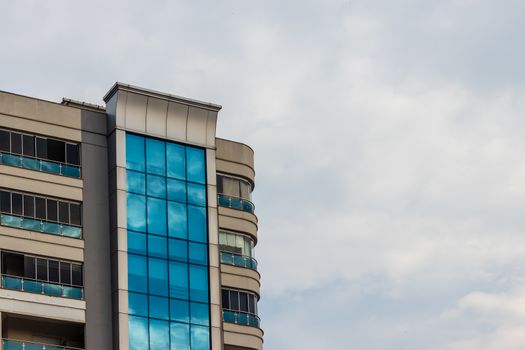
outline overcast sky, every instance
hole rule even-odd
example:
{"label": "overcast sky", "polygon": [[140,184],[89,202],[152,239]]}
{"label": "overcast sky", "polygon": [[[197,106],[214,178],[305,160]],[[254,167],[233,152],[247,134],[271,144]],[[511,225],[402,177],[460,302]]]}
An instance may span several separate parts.
{"label": "overcast sky", "polygon": [[525,0],[376,0],[322,1],[300,0],[147,1],[3,0],[0,6],[0,89],[56,101],[66,97],[99,104],[115,80],[223,105],[217,135],[248,143],[256,150],[256,211],[260,220],[258,257],[263,285],[260,312],[267,350],[422,350],[523,350],[525,346],[525,116],[525,39]]}

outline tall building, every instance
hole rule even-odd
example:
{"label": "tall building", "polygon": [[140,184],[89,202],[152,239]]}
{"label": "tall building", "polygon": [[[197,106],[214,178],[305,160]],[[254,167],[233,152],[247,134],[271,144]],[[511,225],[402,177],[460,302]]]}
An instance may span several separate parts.
{"label": "tall building", "polygon": [[252,148],[242,143],[216,138],[216,121],[221,106],[124,84],[116,83],[104,97],[105,107],[67,99],[57,103],[0,91],[0,242],[1,266],[0,313],[2,346],[4,350],[55,350],[59,349],[116,350],[186,350],[234,350],[263,349],[263,336],[257,310],[260,293],[260,279],[254,254],[257,237],[257,219],[251,199],[255,177]]}

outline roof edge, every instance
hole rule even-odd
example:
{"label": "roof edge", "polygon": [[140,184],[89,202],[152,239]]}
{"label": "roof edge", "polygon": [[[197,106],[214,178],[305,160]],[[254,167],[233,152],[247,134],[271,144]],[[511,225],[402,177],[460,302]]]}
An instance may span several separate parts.
{"label": "roof edge", "polygon": [[159,98],[166,100],[185,104],[189,105],[218,112],[218,111],[222,109],[222,106],[215,104],[170,94],[148,89],[132,85],[119,82],[116,82],[103,98],[103,100],[107,103],[116,92],[120,90],[135,93],[146,96]]}

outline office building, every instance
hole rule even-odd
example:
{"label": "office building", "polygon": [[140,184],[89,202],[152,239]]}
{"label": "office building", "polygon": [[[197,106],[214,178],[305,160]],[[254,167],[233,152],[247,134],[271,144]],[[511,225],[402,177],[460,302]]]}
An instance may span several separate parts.
{"label": "office building", "polygon": [[263,349],[263,336],[256,306],[260,297],[260,279],[254,254],[257,237],[257,219],[251,199],[255,176],[252,149],[244,144],[216,137],[216,121],[221,106],[124,84],[116,83],[104,97],[105,107],[68,99],[57,103],[0,91],[0,261],[1,281],[0,296],[1,344],[4,350],[110,349],[119,350],[186,350],[234,350]]}

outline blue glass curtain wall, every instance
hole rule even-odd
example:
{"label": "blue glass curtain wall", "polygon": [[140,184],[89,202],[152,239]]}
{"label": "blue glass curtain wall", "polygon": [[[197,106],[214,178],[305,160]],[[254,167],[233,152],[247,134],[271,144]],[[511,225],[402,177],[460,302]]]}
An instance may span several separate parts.
{"label": "blue glass curtain wall", "polygon": [[198,148],[128,133],[126,139],[128,256],[129,322],[129,335],[130,349],[151,350],[178,349],[210,350],[210,324],[206,178],[205,150]]}

